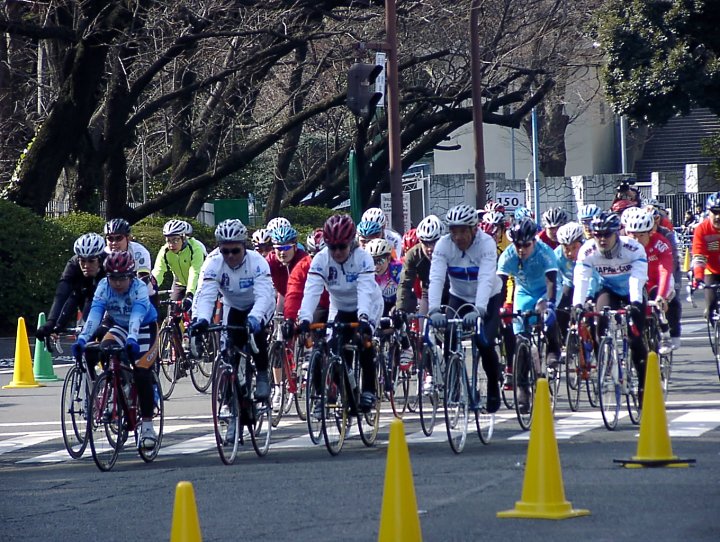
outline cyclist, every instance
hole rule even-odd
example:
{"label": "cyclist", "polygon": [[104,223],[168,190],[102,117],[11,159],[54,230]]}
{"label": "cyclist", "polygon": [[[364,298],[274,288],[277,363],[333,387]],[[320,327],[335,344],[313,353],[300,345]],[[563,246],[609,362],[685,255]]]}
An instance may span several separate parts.
{"label": "cyclist", "polygon": [[[693,234],[692,250],[693,287],[696,288],[702,285],[712,286],[720,282],[720,224],[720,192],[716,192],[708,197],[706,204],[708,215],[696,228]],[[704,318],[709,319],[716,304],[716,288],[705,288],[705,303]]]}
{"label": "cyclist", "polygon": [[[191,223],[187,221],[183,221],[186,227],[185,230],[185,234],[187,238],[192,237],[194,232],[193,227]],[[198,238],[194,238],[197,243],[201,246],[204,256],[207,256],[208,252],[204,244]]]}
{"label": "cyclist", "polygon": [[[359,331],[361,336],[372,336],[373,327],[380,319],[382,312],[382,295],[378,286],[374,279],[374,266],[372,258],[368,253],[357,245],[355,224],[350,216],[345,214],[337,214],[328,218],[323,227],[323,236],[326,247],[317,253],[312,261],[305,286],[304,293],[299,313],[299,332],[307,333],[323,289],[327,289],[330,297],[333,320],[337,322],[359,322]],[[359,361],[363,370],[362,389],[359,406],[362,411],[368,411],[374,408],[376,392],[375,386],[376,372],[373,349],[365,345],[363,340],[360,345]],[[349,327],[343,331],[344,341],[350,341],[354,335]],[[320,376],[316,374],[312,376],[318,383]],[[346,363],[350,363],[351,359],[347,356]]]}
{"label": "cyclist", "polygon": [[105,250],[105,242],[102,236],[95,233],[88,233],[77,238],[73,245],[74,255],[67,263],[62,273],[56,289],[54,300],[45,324],[37,329],[36,337],[41,340],[65,328],[70,320],[75,318],[79,309],[86,318],[97,286],[105,275],[103,264],[106,255]]}
{"label": "cyclist", "polygon": [[272,251],[272,239],[267,229],[257,229],[252,235],[252,241],[254,249],[264,257],[267,257]]}
{"label": "cyclist", "polygon": [[[642,334],[644,327],[646,305],[643,298],[643,288],[647,281],[648,271],[646,252],[642,245],[635,240],[618,234],[621,226],[620,220],[614,213],[604,212],[592,219],[593,241],[585,243],[579,253],[574,272],[574,283],[573,306],[582,311],[587,298],[594,270],[602,276],[603,283],[592,297],[597,308],[619,309],[631,304],[630,318],[628,318],[630,347],[639,380],[639,400],[642,405],[645,365],[647,353]],[[597,339],[602,338],[607,327],[606,319],[600,318],[597,327]],[[637,333],[632,329],[631,322],[636,326]]]}
{"label": "cyclist", "polygon": [[[515,280],[515,292],[513,303],[515,310],[522,312],[534,309],[545,313],[545,325],[547,329],[547,364],[551,367],[557,365],[560,353],[560,346],[557,322],[555,316],[555,303],[557,288],[558,261],[552,249],[536,238],[537,224],[531,219],[525,218],[509,227],[508,236],[513,243],[505,249],[499,259],[497,266],[497,272],[504,284],[511,275]],[[526,383],[521,383],[518,389],[518,403],[523,411],[529,408],[528,399],[528,389]],[[513,321],[514,334],[519,334],[524,329],[521,321]],[[509,364],[514,356],[514,351],[507,350],[507,355]]]}
{"label": "cyclist", "polygon": [[417,232],[416,228],[412,228],[407,231],[402,237],[402,254],[405,255],[410,249],[418,244],[419,240],[417,236]]}
{"label": "cyclist", "polygon": [[375,279],[381,289],[384,305],[383,316],[388,316],[391,310],[396,304],[398,285],[402,268],[402,262],[391,258],[391,254],[393,249],[390,243],[384,239],[373,239],[366,245],[365,249],[373,258],[375,274]]}
{"label": "cyclist", "polygon": [[171,219],[163,227],[163,234],[166,240],[166,244],[162,246],[158,254],[151,274],[159,285],[163,282],[168,271],[174,276],[170,298],[174,301],[182,301],[183,310],[187,312],[191,311],[193,298],[197,287],[200,271],[205,258],[204,247],[197,239],[187,237],[187,222],[181,220]]}
{"label": "cyclist", "polygon": [[542,215],[543,229],[538,235],[538,238],[552,249],[555,250],[559,244],[557,237],[558,228],[568,222],[569,219],[565,209],[559,208],[550,208]]}
{"label": "cyclist", "polygon": [[581,206],[578,211],[578,220],[583,226],[585,237],[587,240],[592,238],[591,222],[593,218],[601,213],[602,209],[594,204],[587,204]]}
{"label": "cyclist", "polygon": [[106,253],[117,251],[127,251],[131,253],[137,267],[136,272],[139,278],[148,277],[151,273],[152,258],[146,247],[132,239],[131,231],[131,227],[127,220],[120,218],[116,218],[107,222],[104,227],[104,232],[107,245],[105,249]]}
{"label": "cyclist", "polygon": [[367,209],[363,214],[361,218],[361,222],[366,221],[379,223],[382,229],[382,237],[391,243],[395,252],[395,257],[402,256],[402,237],[395,231],[387,227],[387,218],[382,209],[376,207]]}
{"label": "cyclist", "polygon": [[[498,358],[495,348],[495,338],[498,326],[502,284],[496,273],[496,246],[491,237],[477,228],[477,214],[475,209],[468,205],[458,205],[447,211],[446,222],[450,229],[450,234],[442,236],[437,243],[432,254],[429,287],[429,316],[433,327],[446,328],[447,316],[441,312],[442,294],[447,275],[450,285],[448,306],[455,310],[469,303],[472,307],[458,315],[463,318],[463,327],[475,329],[478,319],[482,318],[481,332],[473,336],[482,360],[482,364],[488,379],[488,389],[487,412],[496,412],[500,404]],[[445,344],[450,347],[446,339]]]}
{"label": "cyclist", "polygon": [[107,276],[100,281],[94,295],[88,318],[77,340],[72,347],[73,355],[79,357],[85,349],[88,341],[99,328],[104,317],[109,320],[109,329],[101,339],[101,345],[119,344],[127,349],[129,362],[133,365],[133,371],[142,417],[142,424],[138,445],[146,449],[154,448],[157,438],[152,419],[154,402],[153,395],[153,366],[157,356],[157,313],[150,301],[146,284],[136,277],[134,257],[127,251],[112,252],[105,258],[104,266]]}
{"label": "cyclist", "polygon": [[[270,270],[272,280],[277,296],[276,306],[278,314],[283,314],[286,293],[290,274],[295,266],[308,255],[305,251],[298,248],[297,243],[298,232],[291,226],[281,225],[272,230],[271,235],[274,250],[266,257]],[[277,388],[273,394],[273,409],[279,410],[281,403],[280,383],[282,379],[282,367],[272,367],[275,384]]]}
{"label": "cyclist", "polygon": [[[655,222],[652,212],[642,208],[628,210],[621,218],[628,236],[637,241],[645,248],[648,264],[648,279],[645,286],[649,299],[654,299],[662,312],[667,313],[669,308],[669,302],[675,297],[673,270],[674,264],[671,247],[666,238],[655,230]],[[661,342],[659,349],[659,354],[667,354],[673,349],[669,330],[669,324],[660,322]]]}
{"label": "cyclist", "polygon": [[[305,286],[312,259],[318,252],[325,248],[322,229],[317,229],[306,238],[306,243],[309,253],[295,265],[290,273],[287,284],[284,307],[284,335],[287,341],[294,335],[295,324],[302,301]],[[324,290],[321,296],[313,317],[313,322],[327,322],[330,303],[328,291]]]}

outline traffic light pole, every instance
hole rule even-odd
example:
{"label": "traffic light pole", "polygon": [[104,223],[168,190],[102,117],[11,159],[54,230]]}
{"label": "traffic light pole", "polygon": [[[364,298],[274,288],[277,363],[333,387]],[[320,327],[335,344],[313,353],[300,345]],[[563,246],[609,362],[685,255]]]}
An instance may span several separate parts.
{"label": "traffic light pole", "polygon": [[481,73],[479,54],[479,37],[478,32],[480,0],[473,0],[471,4],[470,21],[471,72],[472,86],[472,100],[474,135],[475,153],[476,208],[483,208],[486,203],[486,187],[484,153],[483,128],[482,102],[481,100],[482,90],[480,77]]}
{"label": "traffic light pole", "polygon": [[387,82],[388,96],[388,128],[389,150],[389,176],[392,208],[391,215],[393,228],[400,233],[404,233],[403,197],[400,128],[399,95],[399,80],[396,21],[396,0],[385,0],[386,31],[388,60]]}

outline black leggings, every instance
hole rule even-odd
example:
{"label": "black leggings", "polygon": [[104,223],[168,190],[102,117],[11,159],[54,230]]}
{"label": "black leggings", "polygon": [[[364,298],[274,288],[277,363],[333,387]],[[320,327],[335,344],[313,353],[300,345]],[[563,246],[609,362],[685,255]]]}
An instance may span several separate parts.
{"label": "black leggings", "polygon": [[[268,368],[268,350],[267,335],[266,330],[262,329],[253,335],[258,350],[258,354],[252,354],[258,374],[261,372],[266,372]],[[245,326],[247,323],[247,318],[250,311],[230,308],[228,313],[227,324],[233,326]],[[235,346],[242,347],[248,339],[246,333],[239,331],[230,331],[229,336]]]}

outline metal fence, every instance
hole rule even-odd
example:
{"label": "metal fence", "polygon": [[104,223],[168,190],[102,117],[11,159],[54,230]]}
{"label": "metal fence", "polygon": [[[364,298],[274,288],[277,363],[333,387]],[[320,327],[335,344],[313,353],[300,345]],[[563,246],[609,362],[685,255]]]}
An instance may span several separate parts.
{"label": "metal fence", "polygon": [[[45,216],[55,218],[66,215],[72,212],[69,200],[50,200],[46,207]],[[213,203],[205,203],[196,217],[198,221],[210,226],[214,226],[215,222],[214,218],[215,214]],[[105,202],[100,202],[99,216],[105,216]],[[134,208],[142,204],[135,202],[129,202],[128,205]]]}
{"label": "metal fence", "polygon": [[682,193],[658,195],[656,199],[666,208],[670,210],[670,215],[675,226],[680,226],[683,224],[686,211],[689,210],[695,213],[695,206],[699,204],[704,208],[708,196],[715,192],[699,192],[695,193]]}

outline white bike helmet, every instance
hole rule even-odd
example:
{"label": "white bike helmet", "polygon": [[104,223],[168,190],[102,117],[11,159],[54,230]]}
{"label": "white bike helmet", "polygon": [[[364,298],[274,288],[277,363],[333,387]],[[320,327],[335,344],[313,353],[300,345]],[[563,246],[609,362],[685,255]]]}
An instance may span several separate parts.
{"label": "white bike helmet", "polygon": [[476,209],[468,205],[462,204],[453,207],[447,212],[446,221],[449,227],[456,226],[463,226],[476,227],[478,222]]}
{"label": "white bike helmet", "polygon": [[247,240],[247,235],[248,231],[245,225],[239,219],[228,219],[217,225],[215,232],[216,239],[219,243],[228,242],[242,242]]}
{"label": "white bike helmet", "polygon": [[163,227],[163,235],[165,236],[186,235],[188,223],[184,221],[175,219],[170,219]]}
{"label": "white bike helmet", "polygon": [[392,251],[392,246],[387,240],[383,239],[371,239],[367,244],[365,248],[370,254],[374,258],[384,256],[389,256]]}
{"label": "white bike helmet", "polygon": [[367,209],[363,214],[360,221],[367,221],[379,223],[382,227],[386,227],[386,217],[384,212],[379,208],[376,207]]}
{"label": "white bike helmet", "polygon": [[490,211],[485,213],[483,217],[483,222],[489,224],[497,226],[503,225],[505,222],[505,215],[502,213],[494,211]]}
{"label": "white bike helmet", "polygon": [[[654,220],[653,215],[644,209],[638,208],[635,212],[630,215],[625,223],[625,231],[633,233],[641,233],[650,232],[654,225]],[[623,219],[625,218],[623,214]]]}
{"label": "white bike helmet", "polygon": [[420,222],[416,230],[416,234],[420,241],[429,242],[437,241],[445,232],[445,227],[441,220],[435,215],[429,215]]}
{"label": "white bike helmet", "polygon": [[266,229],[257,229],[252,235],[252,242],[255,247],[262,245],[273,243],[270,235]]}
{"label": "white bike helmet", "polygon": [[281,226],[292,227],[292,226],[289,220],[283,217],[277,217],[270,220],[265,228],[270,235],[273,230]]}
{"label": "white bike helmet", "polygon": [[100,256],[104,252],[105,246],[105,241],[103,237],[95,233],[88,233],[79,237],[74,243],[73,249],[76,255],[81,258],[91,258]]}
{"label": "white bike helmet", "polygon": [[565,245],[570,244],[576,241],[584,241],[584,229],[582,225],[576,222],[569,222],[559,227],[557,234],[558,243]]}

